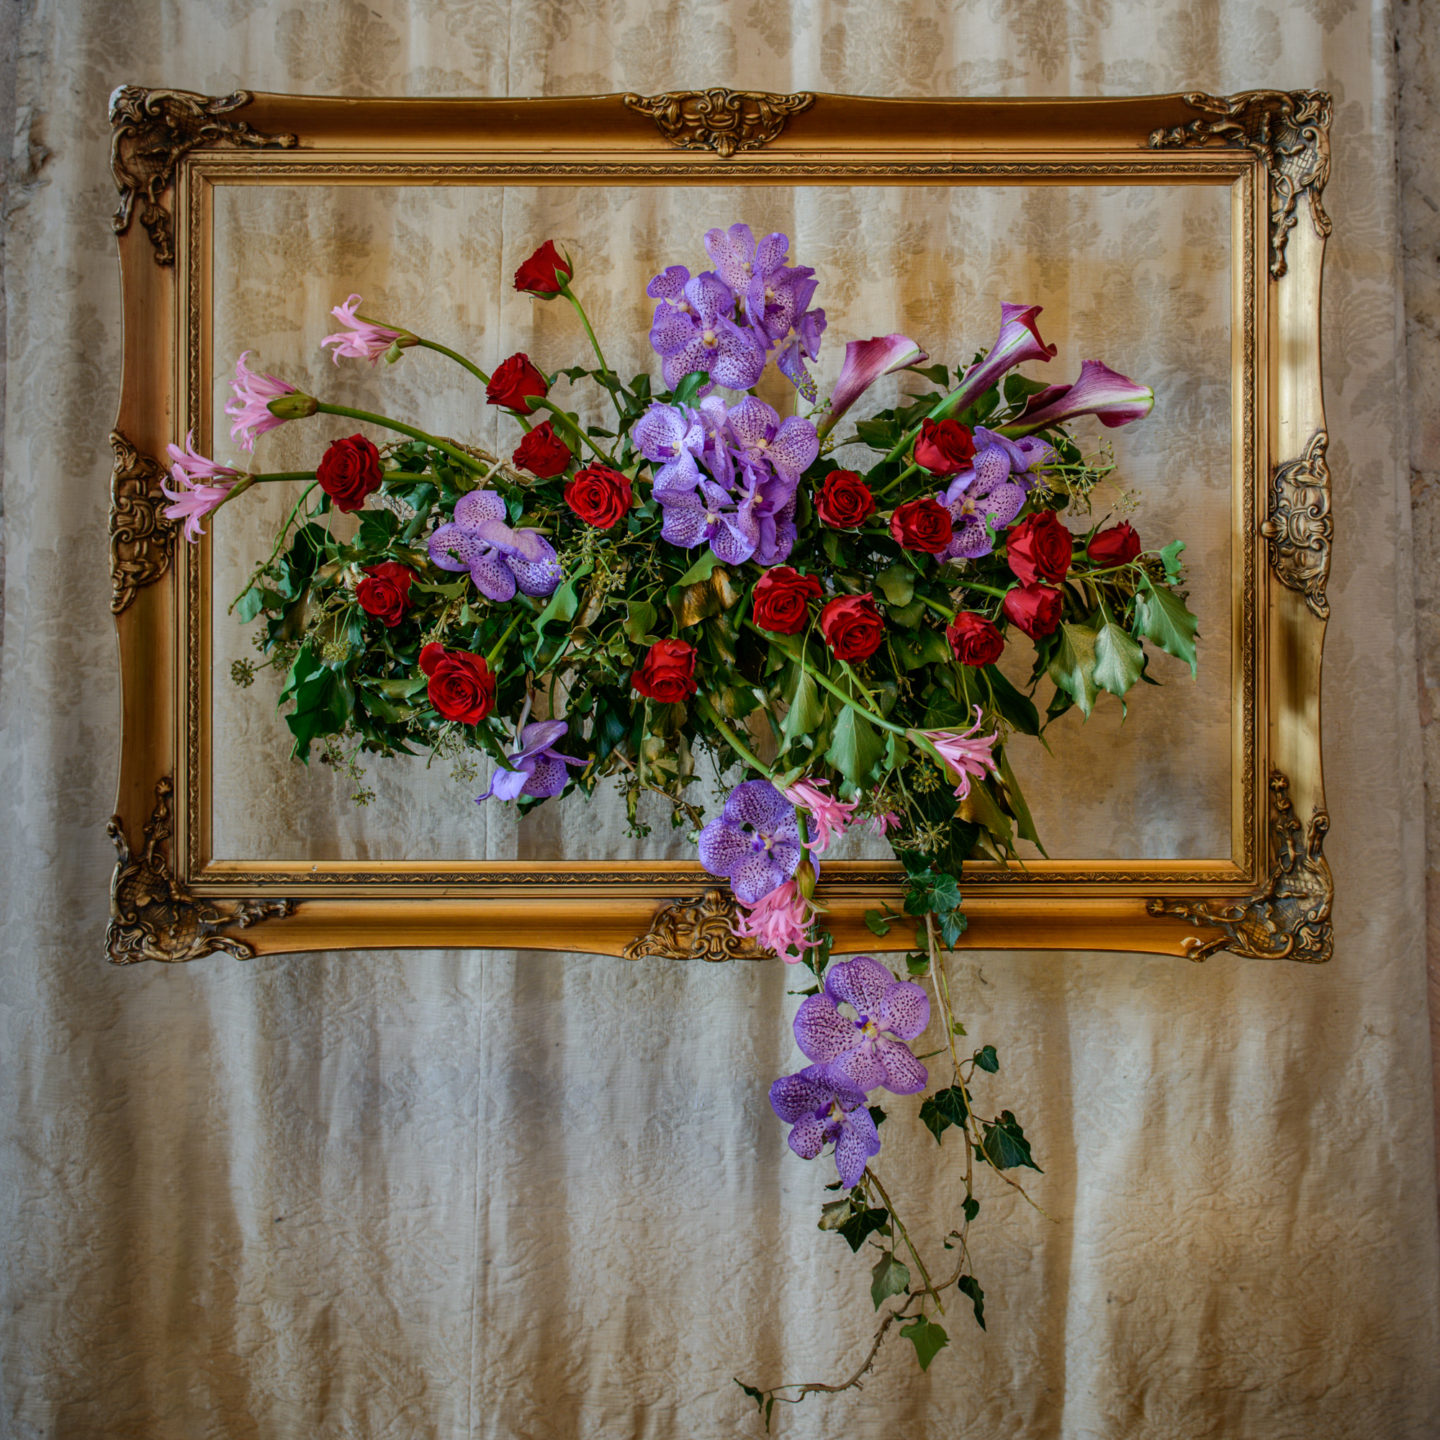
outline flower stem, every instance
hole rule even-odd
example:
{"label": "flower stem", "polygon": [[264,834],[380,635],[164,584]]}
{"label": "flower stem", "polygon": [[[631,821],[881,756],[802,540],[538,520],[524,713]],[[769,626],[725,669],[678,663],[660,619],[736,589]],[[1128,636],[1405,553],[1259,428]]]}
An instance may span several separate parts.
{"label": "flower stem", "polygon": [[[593,348],[602,371],[608,375],[615,375],[608,363],[582,304],[569,288],[568,280],[561,278],[560,283],[560,291],[574,309],[582,324]],[[618,415],[623,419],[623,410],[618,395],[613,391],[609,391]]]}
{"label": "flower stem", "polygon": [[[786,651],[802,662],[813,678],[818,683],[859,714],[881,728],[900,735],[908,734],[907,728],[881,716],[845,691],[820,670],[811,666],[803,646],[799,653]],[[777,635],[760,627],[749,619],[743,623],[763,638],[773,643],[777,642]]]}
{"label": "flower stem", "polygon": [[525,616],[525,611],[520,611],[515,616],[494,646],[490,650],[485,658],[487,667],[494,671],[496,663],[506,645]]}
{"label": "flower stem", "polygon": [[268,558],[258,566],[252,572],[245,585],[227,609],[227,614],[232,613],[242,597],[247,593],[261,573],[273,562],[300,510],[318,482],[314,480],[312,471],[312,483],[305,488],[295,502],[279,532]]}
{"label": "flower stem", "polygon": [[864,1175],[874,1186],[891,1219],[915,1262],[923,1281],[925,1290],[929,1293],[940,1313],[944,1315],[944,1306],[922,1259],[912,1242],[904,1225],[897,1213],[891,1200],[877,1174],[867,1165]]}
{"label": "flower stem", "polygon": [[774,780],[773,772],[769,766],[765,765],[722,719],[707,696],[696,693],[696,706],[732,749],[753,768],[770,780]]}
{"label": "flower stem", "polygon": [[463,355],[437,342],[417,337],[417,345],[443,355],[460,365],[480,380],[482,384],[489,385],[490,377],[481,370],[476,365]]}
{"label": "flower stem", "polygon": [[477,473],[484,471],[484,466],[454,446],[414,427],[375,413],[319,401],[317,407],[318,412],[336,415],[379,426],[397,431],[443,452],[467,469]]}
{"label": "flower stem", "polygon": [[563,430],[575,437],[594,452],[597,457],[608,462],[613,467],[616,463],[613,456],[599,447],[583,430],[569,414],[549,400],[531,397],[535,406],[546,410],[553,414]]}

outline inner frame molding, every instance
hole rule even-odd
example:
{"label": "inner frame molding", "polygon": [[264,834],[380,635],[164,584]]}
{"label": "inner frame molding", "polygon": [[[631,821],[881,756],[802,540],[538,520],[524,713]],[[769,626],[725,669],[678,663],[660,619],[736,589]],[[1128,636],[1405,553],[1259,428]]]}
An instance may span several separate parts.
{"label": "inner frame molding", "polygon": [[[895,100],[722,91],[531,100],[359,100],[250,94],[221,97],[123,86],[112,98],[112,155],[125,320],[122,391],[112,442],[112,576],[122,675],[122,763],[112,833],[118,852],[107,952],[115,962],[345,948],[484,946],[712,960],[756,957],[719,936],[726,896],[695,862],[220,862],[210,856],[210,612],[208,542],[176,552],[176,528],[160,516],[165,444],[209,429],[215,189],[220,185],[793,184],[1210,185],[1228,189],[1231,215],[1232,853],[1228,859],[1130,862],[1047,861],[1022,869],[966,863],[968,947],[1140,951],[1202,958],[1221,949],[1258,958],[1328,959],[1332,881],[1320,847],[1327,828],[1320,757],[1319,688],[1333,524],[1318,350],[1330,97],[1314,91],[1082,100]],[[821,894],[838,949],[906,949],[867,930],[863,912],[898,892],[893,864],[858,861],[827,868]]]}

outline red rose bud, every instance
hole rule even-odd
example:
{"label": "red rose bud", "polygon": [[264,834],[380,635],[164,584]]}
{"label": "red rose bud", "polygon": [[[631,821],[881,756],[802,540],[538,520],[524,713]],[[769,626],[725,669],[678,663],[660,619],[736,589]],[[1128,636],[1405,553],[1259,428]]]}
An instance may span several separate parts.
{"label": "red rose bud", "polygon": [[696,693],[697,685],[695,680],[696,652],[688,643],[675,639],[666,639],[658,642],[650,648],[640,668],[633,673],[631,679],[632,689],[643,696],[665,703],[677,703]]}
{"label": "red rose bud", "polygon": [[367,437],[357,434],[350,437],[332,441],[317,467],[317,479],[320,486],[340,511],[348,513],[360,509],[368,496],[379,489],[383,477],[378,448]]}
{"label": "red rose bud", "polygon": [[915,443],[913,457],[917,464],[935,474],[944,475],[954,474],[966,468],[975,455],[975,446],[972,431],[952,419],[937,421],[927,419],[923,422],[920,434]]}
{"label": "red rose bud", "polygon": [[1008,531],[1006,538],[1006,557],[1010,568],[1023,584],[1029,586],[1038,580],[1057,581],[1062,580],[1071,565],[1073,537],[1066,527],[1061,524],[1053,511],[1045,510],[1031,516]]}
{"label": "red rose bud", "polygon": [[428,696],[438,713],[446,720],[474,726],[494,709],[495,677],[484,658],[468,652],[449,652],[436,642],[423,647],[418,658],[419,667],[428,678]]}
{"label": "red rose bud", "polygon": [[996,625],[982,615],[972,612],[960,612],[945,633],[958,662],[971,666],[982,666],[994,663],[1004,650],[1004,638]]}
{"label": "red rose bud", "polygon": [[415,577],[414,572],[404,565],[394,561],[387,561],[375,566],[367,567],[364,572],[365,577],[355,587],[356,600],[366,613],[378,619],[387,627],[393,628],[401,622],[411,606],[409,594],[411,584]]}
{"label": "red rose bud", "polygon": [[1097,565],[1106,568],[1128,564],[1138,556],[1142,547],[1137,534],[1126,521],[1096,533],[1086,549],[1090,559]]}
{"label": "red rose bud", "polygon": [[565,470],[573,457],[570,448],[555,432],[551,423],[547,421],[537,426],[524,437],[513,453],[512,460],[517,467],[526,470],[542,479],[554,478]]}
{"label": "red rose bud", "polygon": [[877,508],[871,492],[856,472],[837,469],[826,476],[815,504],[816,512],[823,524],[836,529],[857,529]]}
{"label": "red rose bud", "polygon": [[884,638],[884,621],[869,593],[860,595],[839,597],[827,603],[820,613],[820,627],[825,640],[836,657],[845,661],[867,659],[878,649]]}
{"label": "red rose bud", "polygon": [[631,480],[622,473],[600,464],[593,464],[577,471],[563,491],[565,502],[581,520],[598,529],[609,529],[621,520],[629,510],[632,497]]}
{"label": "red rose bud", "polygon": [[514,288],[540,298],[548,299],[560,293],[562,280],[568,282],[574,272],[568,260],[560,256],[553,241],[547,240],[515,271]]}
{"label": "red rose bud", "polygon": [[935,500],[927,497],[906,502],[895,509],[890,524],[891,537],[904,549],[938,555],[947,548],[952,538],[953,529],[951,513]]}
{"label": "red rose bud", "polygon": [[1063,606],[1063,594],[1058,590],[1044,585],[1027,585],[1008,591],[1003,602],[1003,611],[1008,620],[1033,639],[1042,638],[1054,632],[1060,622]]}
{"label": "red rose bud", "polygon": [[804,630],[808,621],[808,603],[824,593],[817,577],[800,574],[791,567],[781,565],[767,570],[756,583],[753,593],[752,618],[759,628],[775,633],[792,635]]}
{"label": "red rose bud", "polygon": [[518,353],[502,361],[493,373],[486,392],[488,402],[526,416],[534,411],[528,402],[532,399],[543,399],[548,393],[548,384],[545,378],[524,353]]}

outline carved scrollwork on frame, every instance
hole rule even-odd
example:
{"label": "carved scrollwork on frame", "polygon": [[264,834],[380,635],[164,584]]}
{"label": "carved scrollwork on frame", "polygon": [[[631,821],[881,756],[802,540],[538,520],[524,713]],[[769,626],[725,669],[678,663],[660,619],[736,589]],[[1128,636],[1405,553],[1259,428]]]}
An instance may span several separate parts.
{"label": "carved scrollwork on frame", "polygon": [[1234,900],[1198,901],[1149,900],[1146,908],[1154,916],[1176,916],[1223,931],[1221,935],[1188,947],[1188,957],[1198,962],[1223,949],[1245,958],[1325,963],[1333,954],[1332,906],[1333,881],[1329,865],[1323,855],[1323,842],[1329,828],[1328,812],[1317,807],[1307,827],[1295,815],[1287,778],[1276,770],[1270,777],[1273,866],[1266,885],[1251,895]]}
{"label": "carved scrollwork on frame", "polygon": [[238,939],[219,933],[223,926],[247,927],[258,920],[288,916],[295,910],[290,899],[267,901],[246,900],[224,906],[192,896],[173,874],[167,852],[172,832],[171,805],[173,785],[167,776],[156,785],[156,804],[144,831],[144,848],[138,855],[130,849],[119,814],[112,817],[105,827],[117,850],[117,861],[111,884],[110,919],[106,934],[106,949],[112,964],[128,964],[149,960],[171,963],[185,962],[220,950],[242,960],[254,956],[253,947]]}
{"label": "carved scrollwork on frame", "polygon": [[117,236],[126,233],[138,202],[140,220],[150,237],[158,265],[175,264],[173,223],[160,198],[171,187],[179,161],[193,149],[225,143],[239,146],[291,148],[298,142],[294,134],[268,135],[254,131],[248,123],[224,117],[251,102],[251,92],[239,91],[223,97],[210,97],[187,91],[122,85],[111,94],[109,112],[112,127],[111,168],[121,198],[111,224]]}
{"label": "carved scrollwork on frame", "polygon": [[653,118],[662,136],[676,146],[689,149],[710,149],[726,160],[739,151],[759,148],[779,137],[790,116],[808,109],[816,101],[813,93],[774,94],[713,88],[701,91],[687,91],[651,96],[628,93],[622,98],[626,107]]}
{"label": "carved scrollwork on frame", "polygon": [[697,896],[680,899],[660,907],[647,932],[627,944],[622,953],[625,959],[633,960],[648,957],[715,962],[770,959],[772,955],[753,941],[735,934],[733,928],[737,912],[733,898],[726,892],[712,888]]}
{"label": "carved scrollwork on frame", "polygon": [[112,592],[111,611],[118,615],[130,605],[139,589],[158,580],[166,573],[172,558],[177,526],[163,514],[167,500],[158,488],[167,471],[152,457],[141,452],[116,430],[108,436],[114,455],[109,523]]}
{"label": "carved scrollwork on frame", "polygon": [[1333,106],[1332,97],[1323,91],[1252,91],[1226,97],[1187,92],[1185,102],[1215,119],[1197,118],[1182,126],[1155,130],[1148,139],[1152,148],[1207,144],[1212,140],[1249,149],[1265,163],[1269,178],[1270,238],[1270,274],[1278,280],[1286,273],[1285,253],[1289,234],[1296,224],[1296,205],[1302,193],[1308,198],[1311,220],[1322,239],[1331,233],[1332,223],[1324,208],[1322,198],[1330,167],[1329,134]]}
{"label": "carved scrollwork on frame", "polygon": [[1326,589],[1330,566],[1333,520],[1330,507],[1331,479],[1325,457],[1329,440],[1324,430],[1316,432],[1302,457],[1277,466],[1272,479],[1269,516],[1259,531],[1270,543],[1271,565],[1283,585],[1303,595],[1310,610],[1323,621],[1330,617]]}

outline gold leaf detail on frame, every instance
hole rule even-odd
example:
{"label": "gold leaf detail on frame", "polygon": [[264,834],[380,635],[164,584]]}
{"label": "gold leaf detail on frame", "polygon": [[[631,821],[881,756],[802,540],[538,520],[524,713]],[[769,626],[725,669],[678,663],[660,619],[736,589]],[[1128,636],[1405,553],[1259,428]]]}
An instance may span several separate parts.
{"label": "gold leaf detail on frame", "polygon": [[112,128],[111,169],[121,199],[111,223],[117,236],[127,232],[138,200],[140,220],[150,237],[158,265],[171,266],[175,261],[173,223],[160,198],[172,184],[179,161],[193,149],[223,144],[251,147],[293,148],[298,141],[294,134],[268,135],[255,132],[247,122],[222,118],[252,101],[251,92],[239,91],[219,98],[181,90],[120,86],[110,96],[109,115]]}
{"label": "gold leaf detail on frame", "polygon": [[246,927],[258,920],[288,916],[295,910],[291,900],[246,900],[225,906],[192,896],[172,872],[167,852],[172,832],[171,806],[172,782],[167,776],[157,783],[155,808],[144,830],[144,849],[137,855],[130,850],[120,815],[112,816],[105,829],[117,848],[117,861],[111,884],[110,915],[105,944],[111,963],[126,964],[149,960],[171,963],[183,962],[222,950],[241,960],[254,956],[253,946],[219,932],[222,926]]}
{"label": "gold leaf detail on frame", "polygon": [[167,502],[158,487],[167,472],[154,458],[139,451],[117,430],[108,436],[114,455],[109,523],[112,590],[111,609],[117,615],[129,606],[139,589],[160,579],[169,568],[178,527],[162,513]]}
{"label": "gold leaf detail on frame", "polygon": [[1271,565],[1283,585],[1303,595],[1310,610],[1323,621],[1330,617],[1326,589],[1330,565],[1333,522],[1330,506],[1331,479],[1326,460],[1328,434],[1322,429],[1313,436],[1303,456],[1276,467],[1272,481],[1269,518],[1258,528],[1270,544]]}
{"label": "gold leaf detail on frame", "polygon": [[1152,148],[1207,144],[1212,140],[1249,149],[1266,165],[1269,182],[1270,234],[1270,275],[1279,280],[1286,272],[1285,254],[1289,233],[1297,222],[1295,212],[1299,197],[1306,194],[1315,231],[1324,239],[1333,227],[1321,200],[1330,169],[1329,132],[1333,107],[1332,97],[1326,91],[1264,91],[1245,92],[1229,97],[1187,92],[1185,103],[1217,119],[1195,119],[1182,126],[1154,130],[1148,139]]}
{"label": "gold leaf detail on frame", "polygon": [[678,960],[702,960],[710,962],[770,959],[773,953],[734,933],[733,924],[737,914],[735,902],[728,892],[712,888],[695,897],[683,898],[664,905],[657,912],[648,931],[627,944],[622,952],[623,958],[632,960],[650,956]]}
{"label": "gold leaf detail on frame", "polygon": [[1317,806],[1307,828],[1295,817],[1286,776],[1274,770],[1270,778],[1271,803],[1272,869],[1267,883],[1252,895],[1231,899],[1189,901],[1149,900],[1147,910],[1155,916],[1175,916],[1220,929],[1223,935],[1188,946],[1188,957],[1198,962],[1223,949],[1245,958],[1325,963],[1333,954],[1332,904],[1334,879],[1322,852],[1329,825],[1328,813]]}
{"label": "gold leaf detail on frame", "polygon": [[687,91],[651,96],[628,93],[622,98],[626,107],[653,118],[662,136],[681,149],[710,149],[726,160],[739,151],[760,148],[779,137],[790,116],[806,110],[816,101],[813,93],[774,94],[713,88],[701,91]]}

